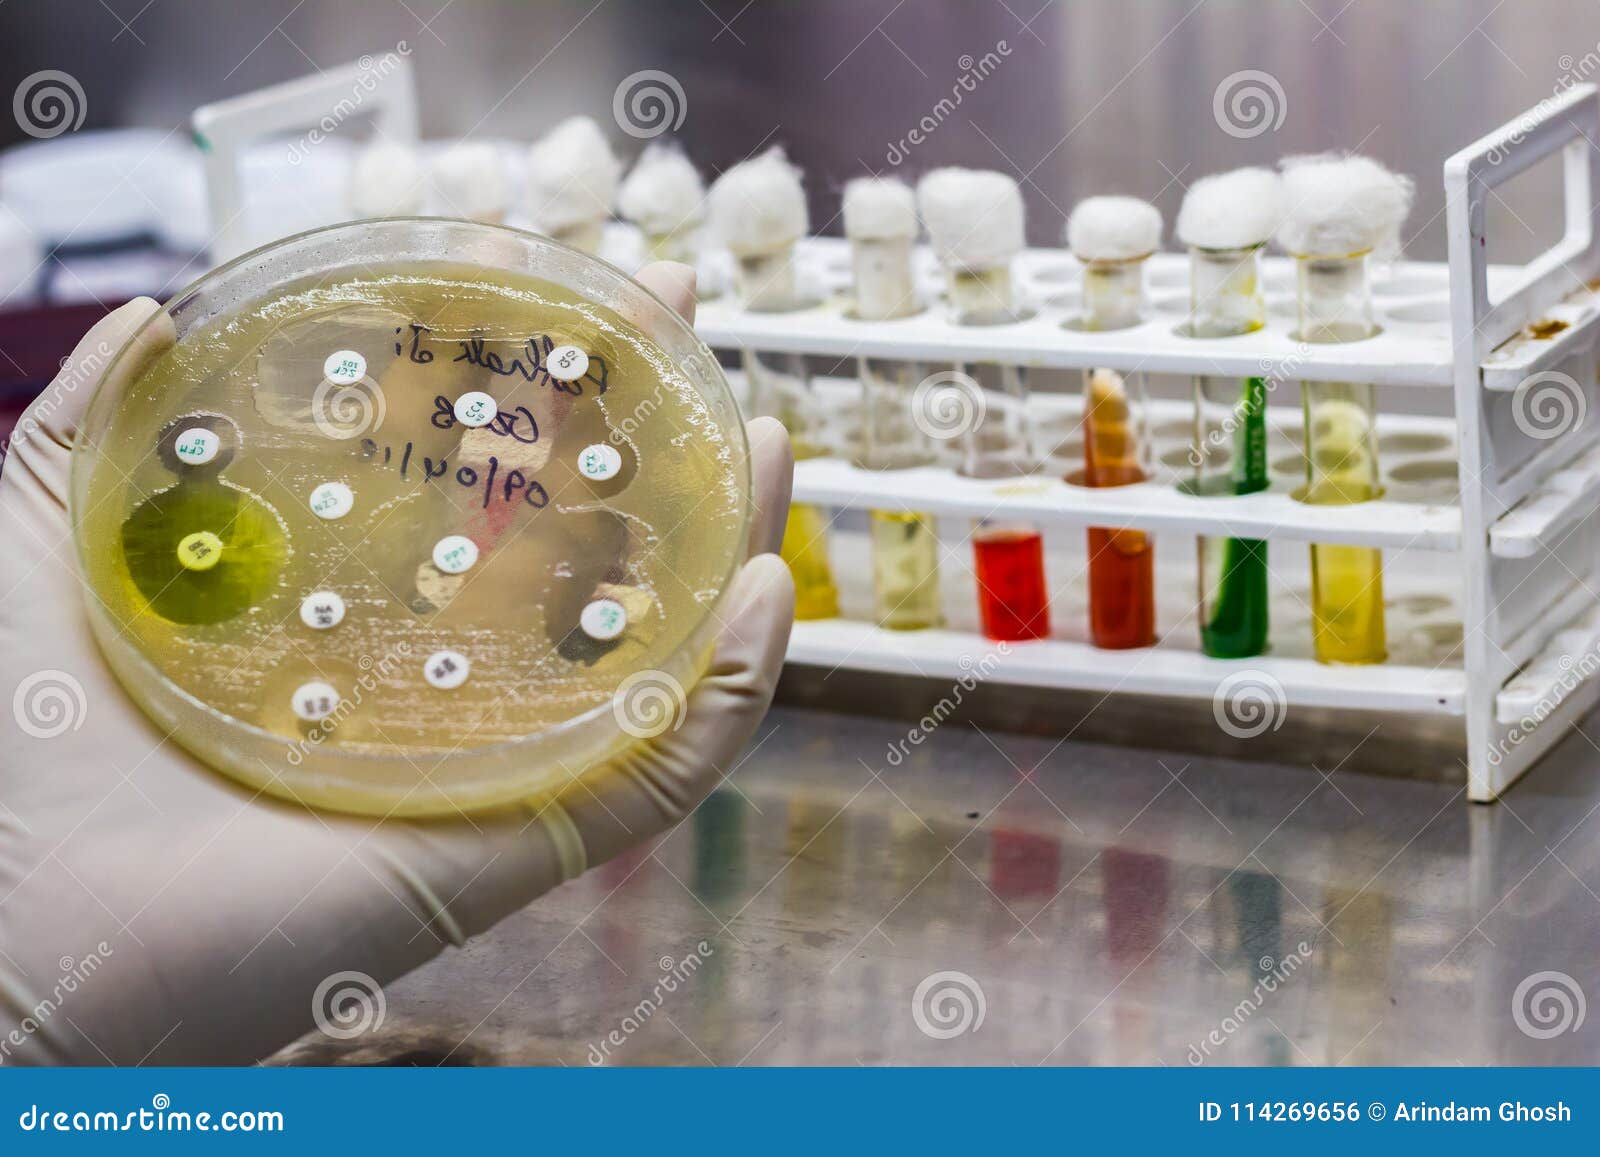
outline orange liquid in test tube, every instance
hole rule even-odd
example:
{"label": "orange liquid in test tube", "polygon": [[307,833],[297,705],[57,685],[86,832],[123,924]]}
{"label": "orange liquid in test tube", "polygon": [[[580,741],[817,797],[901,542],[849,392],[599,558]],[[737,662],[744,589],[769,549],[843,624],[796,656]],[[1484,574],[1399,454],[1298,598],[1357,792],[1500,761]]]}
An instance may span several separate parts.
{"label": "orange liquid in test tube", "polygon": [[[1125,649],[1153,645],[1155,638],[1153,547],[1143,531],[1089,528],[1087,536],[1088,549],[1090,634],[1093,644],[1104,649]],[[1138,433],[1123,377],[1112,370],[1090,371],[1084,411],[1085,484],[1094,488],[1127,485],[1143,481],[1146,475],[1139,463]]]}

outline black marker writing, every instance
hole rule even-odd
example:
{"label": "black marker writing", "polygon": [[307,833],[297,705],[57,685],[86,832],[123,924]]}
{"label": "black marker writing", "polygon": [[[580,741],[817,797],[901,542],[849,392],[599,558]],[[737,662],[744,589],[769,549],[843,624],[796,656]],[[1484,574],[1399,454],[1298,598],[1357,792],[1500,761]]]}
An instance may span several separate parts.
{"label": "black marker writing", "polygon": [[[491,422],[484,428],[499,436],[508,436],[524,444],[536,444],[539,439],[538,425],[532,413],[524,405],[512,409],[499,411]],[[429,421],[436,429],[451,430],[457,423],[452,404],[444,395],[436,395],[435,400],[435,410]],[[519,429],[519,422],[526,427],[526,433]]]}
{"label": "black marker writing", "polygon": [[[407,355],[409,360],[417,364],[427,364],[434,361],[435,356],[432,351],[421,348],[420,342],[423,334],[431,332],[425,327],[414,323],[409,326],[410,334],[409,348]],[[402,343],[397,341],[394,346],[397,357],[402,354]],[[395,331],[397,335],[401,334],[401,328],[397,327]]]}
{"label": "black marker writing", "polygon": [[[500,463],[495,455],[487,458],[487,470],[481,476],[477,469],[468,465],[459,466],[450,478],[456,484],[466,489],[482,488],[481,506],[487,508],[496,497],[508,503],[518,498],[532,508],[541,509],[549,503],[548,491],[539,481],[528,479],[521,470],[513,469],[507,472],[503,480],[496,486]],[[389,466],[392,448],[380,445],[369,437],[361,441],[361,454],[364,460],[379,466]],[[449,469],[448,458],[435,459],[423,456],[423,477],[417,480],[424,484],[447,476]],[[401,458],[400,475],[406,479],[413,448],[412,442],[407,442]]]}
{"label": "black marker writing", "polygon": [[[574,381],[563,381],[549,376],[544,360],[556,345],[548,335],[535,335],[524,341],[510,361],[489,346],[491,340],[503,345],[504,339],[490,339],[480,336],[455,340],[459,351],[451,363],[465,363],[500,376],[518,376],[529,382],[541,382],[562,393],[580,397],[584,392],[583,382],[588,381],[601,396],[607,391],[609,374],[605,361],[597,355],[590,355],[589,368],[582,378]],[[425,365],[435,361],[435,352],[423,347],[422,342],[431,336],[431,329],[419,323],[412,323],[407,327],[396,327],[397,341],[393,344],[396,356],[405,356],[413,363]]]}

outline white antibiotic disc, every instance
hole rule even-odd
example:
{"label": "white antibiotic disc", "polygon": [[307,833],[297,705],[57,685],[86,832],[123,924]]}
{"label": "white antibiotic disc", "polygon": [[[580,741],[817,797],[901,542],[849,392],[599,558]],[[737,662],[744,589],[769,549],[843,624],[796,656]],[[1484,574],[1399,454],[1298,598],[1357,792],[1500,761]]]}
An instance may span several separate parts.
{"label": "white antibiotic disc", "polygon": [[549,376],[559,381],[570,382],[581,378],[589,369],[589,357],[581,348],[569,345],[555,346],[545,358],[545,368]]}
{"label": "white antibiotic disc", "polygon": [[467,427],[478,428],[488,425],[496,416],[498,412],[497,404],[492,396],[482,391],[470,391],[461,395],[454,404],[453,410],[457,420]]}
{"label": "white antibiotic disc", "polygon": [[448,574],[459,574],[468,570],[477,562],[479,551],[473,540],[463,535],[450,535],[439,540],[435,545],[432,552],[433,561],[437,569]]}
{"label": "white antibiotic disc", "polygon": [[346,606],[342,597],[336,592],[324,590],[311,593],[305,597],[300,606],[300,616],[305,625],[314,629],[325,630],[336,626],[345,618]]}
{"label": "white antibiotic disc", "polygon": [[430,655],[424,665],[424,675],[428,683],[434,687],[443,690],[449,690],[457,688],[464,684],[470,674],[470,661],[457,651],[441,650]]}
{"label": "white antibiotic disc", "polygon": [[215,459],[220,448],[220,439],[216,433],[203,427],[192,427],[181,432],[175,444],[175,452],[178,459],[186,465],[203,465]]}
{"label": "white antibiotic disc", "polygon": [[313,513],[325,520],[340,520],[354,508],[354,497],[350,488],[342,482],[326,482],[319,485],[312,491],[309,504]]}
{"label": "white antibiotic disc", "polygon": [[580,473],[586,478],[596,481],[603,481],[612,478],[620,471],[622,464],[622,457],[615,447],[604,443],[596,443],[585,448],[579,455],[578,464]]}
{"label": "white antibiotic disc", "polygon": [[365,358],[358,352],[350,350],[339,350],[329,355],[324,362],[323,371],[326,380],[338,385],[348,385],[360,381],[366,374],[367,364]]}
{"label": "white antibiotic disc", "polygon": [[297,717],[307,722],[315,722],[330,716],[337,708],[340,693],[327,682],[313,681],[300,685],[293,694],[292,709]]}
{"label": "white antibiotic disc", "polygon": [[619,636],[626,629],[627,617],[625,609],[620,602],[607,598],[593,600],[585,606],[580,616],[580,625],[585,634],[599,641],[609,641]]}

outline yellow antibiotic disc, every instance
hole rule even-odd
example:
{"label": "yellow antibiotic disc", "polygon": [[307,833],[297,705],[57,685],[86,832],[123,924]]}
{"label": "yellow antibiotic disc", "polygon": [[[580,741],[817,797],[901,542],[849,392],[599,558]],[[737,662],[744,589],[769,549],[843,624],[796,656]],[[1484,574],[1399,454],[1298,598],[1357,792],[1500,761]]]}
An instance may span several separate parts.
{"label": "yellow antibiotic disc", "polygon": [[209,531],[200,531],[186,535],[180,542],[177,548],[177,556],[181,565],[190,571],[205,571],[211,569],[220,561],[223,547],[223,542],[217,535]]}

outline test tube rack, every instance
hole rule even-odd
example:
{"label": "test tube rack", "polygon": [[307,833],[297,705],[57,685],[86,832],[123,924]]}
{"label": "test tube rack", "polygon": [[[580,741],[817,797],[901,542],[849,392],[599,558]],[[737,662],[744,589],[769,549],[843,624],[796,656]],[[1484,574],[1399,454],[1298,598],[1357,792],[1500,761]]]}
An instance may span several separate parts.
{"label": "test tube rack", "polygon": [[[1040,370],[1114,369],[1152,374],[1259,376],[1278,386],[1274,414],[1304,381],[1362,381],[1453,398],[1453,417],[1433,419],[1456,447],[1455,495],[1407,495],[1397,486],[1378,501],[1341,507],[1302,505],[1284,485],[1240,498],[1195,497],[1159,477],[1135,486],[1089,490],[1060,481],[1060,471],[1003,481],[969,479],[935,466],[892,472],[863,471],[832,457],[797,464],[794,500],[828,507],[927,511],[945,519],[1007,514],[1043,525],[1047,535],[1094,525],[1174,536],[1220,535],[1378,547],[1419,567],[1459,602],[1463,635],[1442,660],[1340,668],[1284,652],[1224,661],[1200,654],[1192,620],[1151,648],[1113,653],[1067,637],[1011,644],[1003,660],[984,667],[988,680],[1041,687],[1208,699],[1265,680],[1290,711],[1294,706],[1449,716],[1464,727],[1469,799],[1493,801],[1600,699],[1600,416],[1596,409],[1596,349],[1600,336],[1600,150],[1600,92],[1576,84],[1446,160],[1448,262],[1398,264],[1379,273],[1374,289],[1381,333],[1344,346],[1306,344],[1294,338],[1293,262],[1279,257],[1264,261],[1269,324],[1257,334],[1197,340],[1179,332],[1187,307],[1187,258],[1159,253],[1146,264],[1152,314],[1142,327],[1090,334],[1065,326],[1079,306],[1080,266],[1063,250],[1028,250],[1014,266],[1030,315],[1005,326],[958,326],[943,301],[933,255],[919,251],[917,272],[929,308],[902,320],[863,323],[848,314],[849,254],[845,242],[820,237],[801,242],[800,269],[821,291],[816,306],[780,314],[746,312],[728,297],[702,303],[696,328],[712,349],[798,353],[842,360],[871,357],[938,365],[1000,363]],[[788,657],[795,664],[951,679],[967,677],[995,645],[967,628],[899,632],[844,618],[796,623]],[[1488,263],[1489,221],[1500,185],[1547,159],[1562,166],[1566,229],[1559,243],[1524,267]]]}

